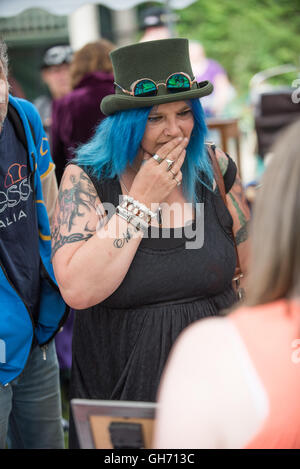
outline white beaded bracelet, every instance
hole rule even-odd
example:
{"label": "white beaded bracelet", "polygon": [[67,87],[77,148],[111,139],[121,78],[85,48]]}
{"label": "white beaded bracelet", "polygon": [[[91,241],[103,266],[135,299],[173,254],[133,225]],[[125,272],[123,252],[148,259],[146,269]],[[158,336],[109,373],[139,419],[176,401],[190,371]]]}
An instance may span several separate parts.
{"label": "white beaded bracelet", "polygon": [[116,211],[117,215],[124,219],[138,230],[142,230],[145,234],[146,231],[148,231],[149,223],[145,220],[144,220],[140,217],[133,214],[133,213],[126,209],[121,206],[117,206]]}
{"label": "white beaded bracelet", "polygon": [[157,217],[157,214],[152,211],[147,207],[143,204],[136,200],[132,197],[127,195],[124,195],[122,200],[121,207],[126,209],[130,211],[135,215],[141,217],[139,218],[144,218],[149,222],[153,218]]}

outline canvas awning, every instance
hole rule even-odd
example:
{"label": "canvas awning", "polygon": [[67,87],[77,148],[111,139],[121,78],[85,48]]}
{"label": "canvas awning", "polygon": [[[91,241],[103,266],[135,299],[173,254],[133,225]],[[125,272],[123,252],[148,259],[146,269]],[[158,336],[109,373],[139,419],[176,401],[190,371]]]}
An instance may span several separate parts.
{"label": "canvas awning", "polygon": [[[16,15],[29,8],[41,8],[46,10],[53,14],[60,15],[69,15],[78,8],[86,4],[100,4],[114,10],[125,10],[146,2],[148,0],[72,0],[0,0],[0,17],[6,17]],[[157,1],[173,9],[179,9],[184,8],[193,3],[196,0],[159,0]]]}

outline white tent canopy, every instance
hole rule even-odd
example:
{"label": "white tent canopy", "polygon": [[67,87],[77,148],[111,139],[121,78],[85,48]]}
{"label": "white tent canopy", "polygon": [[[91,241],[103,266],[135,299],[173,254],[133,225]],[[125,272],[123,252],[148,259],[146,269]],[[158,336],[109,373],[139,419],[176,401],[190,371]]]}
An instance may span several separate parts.
{"label": "white tent canopy", "polygon": [[[16,15],[29,8],[41,8],[46,10],[53,14],[60,15],[68,15],[78,8],[86,4],[100,4],[114,10],[125,10],[147,1],[148,0],[0,0],[0,17],[6,17]],[[157,0],[166,5],[174,9],[179,9],[184,8],[193,3],[196,0]]]}

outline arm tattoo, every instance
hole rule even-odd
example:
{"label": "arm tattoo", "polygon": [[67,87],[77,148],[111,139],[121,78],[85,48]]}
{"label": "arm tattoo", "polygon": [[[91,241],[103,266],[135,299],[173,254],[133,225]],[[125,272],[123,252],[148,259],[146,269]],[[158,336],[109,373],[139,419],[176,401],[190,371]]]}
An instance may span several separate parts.
{"label": "arm tattoo", "polygon": [[235,208],[238,215],[239,221],[241,226],[245,225],[245,222],[246,224],[249,217],[248,216],[248,206],[244,195],[243,188],[241,181],[239,177],[237,177],[233,187],[229,194],[228,194],[231,200],[233,205]]}
{"label": "arm tattoo", "polygon": [[234,184],[233,189],[232,187],[234,193],[237,197],[240,202],[243,203],[244,201],[243,191],[243,187],[241,181],[239,177],[237,177]]}
{"label": "arm tattoo", "polygon": [[88,221],[85,225],[82,233],[74,233],[67,235],[63,235],[60,228],[65,227],[69,234],[75,224],[76,217],[81,217],[85,216],[87,211],[91,213],[92,209],[96,210],[97,193],[92,183],[85,173],[82,170],[79,175],[74,175],[72,174],[68,177],[68,181],[71,182],[71,187],[63,189],[67,176],[64,175],[61,183],[58,198],[58,210],[55,217],[52,234],[52,258],[58,249],[64,245],[80,241],[86,241],[92,237],[95,232],[95,229],[91,229],[88,225]]}
{"label": "arm tattoo", "polygon": [[92,237],[94,235],[90,234],[85,235],[82,233],[74,233],[68,236],[64,236],[60,233],[58,228],[57,228],[53,231],[52,236],[53,243],[52,246],[52,258],[58,249],[64,245],[64,244],[68,244],[80,241],[86,241]]}
{"label": "arm tattoo", "polygon": [[246,218],[237,201],[234,196],[230,193],[229,194],[229,195],[236,210],[238,215],[241,226],[243,226],[246,222]]}
{"label": "arm tattoo", "polygon": [[219,164],[222,175],[224,176],[227,170],[228,166],[228,161],[227,157],[223,156],[221,156],[218,160],[218,164]]}
{"label": "arm tattoo", "polygon": [[84,216],[84,211],[86,210],[91,211],[91,209],[96,209],[96,202],[97,194],[93,185],[82,170],[79,176],[71,175],[69,179],[73,187],[66,189],[62,189],[63,184],[62,183],[58,195],[59,207],[59,211],[57,215],[57,224],[62,226],[66,225],[69,232],[74,224],[74,218]]}
{"label": "arm tattoo", "polygon": [[243,226],[239,229],[235,235],[236,243],[238,245],[243,242],[247,240],[248,238],[248,226],[249,222],[247,221],[244,226]]}
{"label": "arm tattoo", "polygon": [[132,237],[132,235],[128,227],[126,233],[123,233],[123,237],[117,239],[113,241],[115,242],[113,243],[114,247],[119,248],[117,249],[123,248],[124,244],[129,242],[129,241]]}

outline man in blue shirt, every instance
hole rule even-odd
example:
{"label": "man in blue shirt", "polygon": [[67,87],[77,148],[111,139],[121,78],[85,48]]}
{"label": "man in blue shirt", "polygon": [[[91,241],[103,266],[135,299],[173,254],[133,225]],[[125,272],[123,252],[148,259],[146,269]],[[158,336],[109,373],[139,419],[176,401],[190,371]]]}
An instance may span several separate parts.
{"label": "man in blue shirt", "polygon": [[39,115],[33,105],[27,101],[10,96],[7,78],[8,65],[6,45],[0,40],[0,305],[0,448],[4,448],[7,444],[9,448],[64,448],[61,420],[61,403],[59,387],[59,370],[53,338],[66,319],[67,311],[58,289],[51,264],[51,242],[49,217],[52,213],[57,191],[54,168],[48,144]]}

